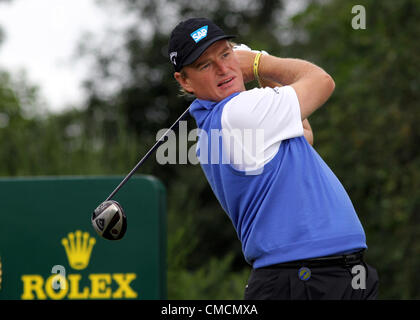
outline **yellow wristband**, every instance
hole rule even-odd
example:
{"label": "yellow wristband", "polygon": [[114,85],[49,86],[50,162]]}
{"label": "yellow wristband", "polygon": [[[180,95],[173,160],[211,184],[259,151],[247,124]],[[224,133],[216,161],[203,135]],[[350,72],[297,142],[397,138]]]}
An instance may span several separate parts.
{"label": "yellow wristband", "polygon": [[262,54],[261,52],[260,52],[256,54],[253,65],[253,71],[255,80],[257,80],[260,87],[261,87],[261,84],[258,72],[259,62],[260,62],[260,58]]}

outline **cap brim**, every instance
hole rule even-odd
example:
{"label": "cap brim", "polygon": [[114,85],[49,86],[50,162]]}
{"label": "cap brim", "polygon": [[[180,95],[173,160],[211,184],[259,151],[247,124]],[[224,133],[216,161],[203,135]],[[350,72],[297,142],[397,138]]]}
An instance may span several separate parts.
{"label": "cap brim", "polygon": [[189,65],[196,61],[207,48],[217,41],[225,39],[231,39],[236,37],[237,36],[229,35],[224,35],[212,39],[206,43],[199,47],[189,55],[189,57],[184,61],[183,66]]}

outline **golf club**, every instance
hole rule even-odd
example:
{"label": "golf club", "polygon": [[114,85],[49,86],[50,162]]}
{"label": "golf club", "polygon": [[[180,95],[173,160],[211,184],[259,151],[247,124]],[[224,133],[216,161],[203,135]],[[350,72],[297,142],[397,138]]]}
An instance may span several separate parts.
{"label": "golf club", "polygon": [[111,200],[115,195],[132,176],[138,169],[150,156],[164,141],[168,134],[179,125],[179,122],[187,118],[190,108],[187,108],[183,113],[167,131],[162,136],[155,144],[143,157],[111,193],[94,211],[91,218],[92,225],[98,234],[103,237],[110,240],[119,240],[124,236],[127,224],[126,220],[126,216],[121,206],[117,201]]}

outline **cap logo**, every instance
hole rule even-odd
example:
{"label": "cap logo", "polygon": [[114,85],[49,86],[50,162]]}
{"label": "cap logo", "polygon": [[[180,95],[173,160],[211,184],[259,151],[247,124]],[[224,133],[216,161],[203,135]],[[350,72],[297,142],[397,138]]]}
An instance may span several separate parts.
{"label": "cap logo", "polygon": [[208,26],[209,25],[206,25],[196,30],[192,33],[190,35],[196,43],[197,43],[201,40],[207,36]]}
{"label": "cap logo", "polygon": [[169,56],[171,61],[175,66],[176,64],[176,62],[177,52],[171,52]]}

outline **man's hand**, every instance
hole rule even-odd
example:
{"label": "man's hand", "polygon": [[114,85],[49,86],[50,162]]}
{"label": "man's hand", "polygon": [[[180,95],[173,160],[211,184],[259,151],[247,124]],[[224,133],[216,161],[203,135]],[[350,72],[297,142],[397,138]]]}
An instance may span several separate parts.
{"label": "man's hand", "polygon": [[305,138],[312,147],[313,145],[314,138],[313,136],[313,132],[308,120],[309,119],[304,119],[302,122],[303,127],[304,131],[304,136]]}
{"label": "man's hand", "polygon": [[269,54],[267,52],[263,50],[261,51],[253,50],[247,46],[243,44],[237,44],[232,48],[235,53],[239,61],[244,80],[245,83],[251,82],[251,81],[255,80],[253,69],[253,65],[257,53]]}

